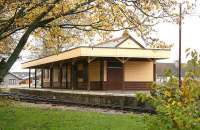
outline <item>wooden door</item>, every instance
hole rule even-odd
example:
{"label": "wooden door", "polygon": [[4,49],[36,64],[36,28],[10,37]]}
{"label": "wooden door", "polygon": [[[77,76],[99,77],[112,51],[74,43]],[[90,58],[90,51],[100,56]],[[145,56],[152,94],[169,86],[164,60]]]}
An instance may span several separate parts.
{"label": "wooden door", "polygon": [[121,63],[119,62],[108,62],[107,75],[107,79],[108,85],[107,89],[110,90],[121,90],[123,89],[122,85],[123,87],[123,68]]}

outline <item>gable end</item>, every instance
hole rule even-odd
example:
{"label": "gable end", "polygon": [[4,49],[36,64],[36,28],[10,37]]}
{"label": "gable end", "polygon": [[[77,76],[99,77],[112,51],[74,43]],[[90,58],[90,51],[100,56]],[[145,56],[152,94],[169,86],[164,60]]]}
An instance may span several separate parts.
{"label": "gable end", "polygon": [[130,36],[128,37],[117,45],[116,48],[118,47],[119,48],[144,48],[142,49],[146,48],[137,41],[137,40]]}

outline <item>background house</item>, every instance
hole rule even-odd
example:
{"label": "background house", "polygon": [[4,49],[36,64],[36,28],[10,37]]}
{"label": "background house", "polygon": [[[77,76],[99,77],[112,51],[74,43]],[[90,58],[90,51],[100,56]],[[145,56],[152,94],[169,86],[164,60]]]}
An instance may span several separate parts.
{"label": "background house", "polygon": [[[4,77],[3,82],[0,83],[0,86],[7,87],[17,86],[24,85],[28,85],[29,83],[29,73],[27,72],[10,72]],[[34,74],[31,74],[31,78],[33,75]],[[31,81],[32,83],[32,80]]]}
{"label": "background house", "polygon": [[[161,82],[167,81],[168,77],[167,78],[165,74],[166,70],[171,70],[172,74],[176,75],[177,77],[178,75],[178,66],[174,63],[156,63],[156,81],[159,83],[163,83]],[[182,64],[181,77],[182,78],[184,77],[186,70],[186,64]]]}

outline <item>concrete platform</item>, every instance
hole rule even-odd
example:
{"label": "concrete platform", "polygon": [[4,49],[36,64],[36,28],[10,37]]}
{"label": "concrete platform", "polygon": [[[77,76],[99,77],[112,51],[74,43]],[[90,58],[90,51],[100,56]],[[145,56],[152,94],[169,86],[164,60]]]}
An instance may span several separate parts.
{"label": "concrete platform", "polygon": [[[128,109],[142,111],[149,111],[153,109],[146,103],[142,103],[137,102],[136,97],[136,93],[140,92],[138,91],[88,91],[76,90],[56,89],[51,89],[31,88],[10,88],[10,92],[12,93],[16,93],[23,94],[31,96],[39,96],[39,97],[48,99],[53,100],[57,100],[61,102],[74,104],[79,105],[95,106],[100,107],[117,108],[124,109]],[[150,92],[141,91],[140,93],[146,93],[148,94]]]}
{"label": "concrete platform", "polygon": [[46,89],[38,88],[13,88],[11,89],[27,90],[39,91],[46,92],[64,93],[73,94],[91,95],[95,95],[98,96],[96,95],[103,96],[105,95],[110,96],[120,96],[131,97],[135,97],[137,93],[144,93],[149,94],[149,91],[126,91],[118,90],[102,91],[94,91],[80,90],[76,90],[60,89],[48,89],[44,88]]}

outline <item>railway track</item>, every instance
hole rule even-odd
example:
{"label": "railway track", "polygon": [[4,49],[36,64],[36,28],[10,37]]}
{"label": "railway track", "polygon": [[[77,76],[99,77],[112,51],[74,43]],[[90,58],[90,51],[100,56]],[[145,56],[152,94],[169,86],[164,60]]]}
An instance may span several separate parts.
{"label": "railway track", "polygon": [[57,105],[74,106],[83,106],[95,108],[100,108],[104,109],[117,110],[127,112],[131,112],[144,113],[148,113],[155,114],[155,111],[153,110],[148,110],[140,108],[134,108],[118,106],[110,106],[112,105],[106,106],[102,106],[91,104],[85,104],[78,102],[74,102],[67,100],[63,100],[54,98],[50,98],[46,97],[46,98],[42,96],[26,94],[19,93],[15,93],[3,92],[4,93],[0,93],[0,97],[16,101],[26,102],[38,104],[48,104]]}

